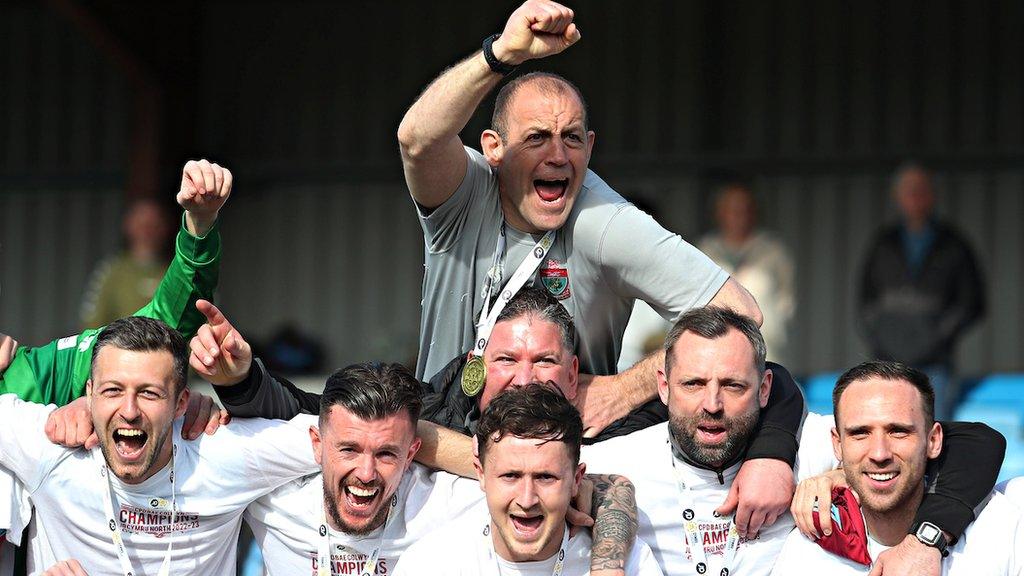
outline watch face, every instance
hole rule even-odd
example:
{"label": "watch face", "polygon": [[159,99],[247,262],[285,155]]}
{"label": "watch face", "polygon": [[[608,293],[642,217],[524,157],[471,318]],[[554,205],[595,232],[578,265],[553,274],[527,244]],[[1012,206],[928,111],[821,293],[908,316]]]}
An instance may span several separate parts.
{"label": "watch face", "polygon": [[920,526],[918,532],[919,537],[923,540],[932,543],[937,542],[940,535],[940,530],[935,526],[927,523]]}

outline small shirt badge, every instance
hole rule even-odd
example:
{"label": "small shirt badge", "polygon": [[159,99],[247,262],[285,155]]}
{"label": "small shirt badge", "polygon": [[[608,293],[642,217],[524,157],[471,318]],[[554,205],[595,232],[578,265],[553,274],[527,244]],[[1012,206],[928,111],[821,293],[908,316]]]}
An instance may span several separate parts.
{"label": "small shirt badge", "polygon": [[566,265],[559,263],[558,261],[549,259],[544,263],[539,272],[541,280],[545,288],[556,298],[560,300],[565,300],[571,296],[569,274]]}

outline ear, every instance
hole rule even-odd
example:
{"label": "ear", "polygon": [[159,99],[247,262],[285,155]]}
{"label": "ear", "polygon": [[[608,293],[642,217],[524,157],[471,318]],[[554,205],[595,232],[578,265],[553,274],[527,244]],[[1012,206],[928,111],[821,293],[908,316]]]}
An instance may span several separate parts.
{"label": "ear", "polygon": [[313,452],[316,463],[322,466],[321,443],[321,438],[319,430],[317,426],[311,426],[309,428],[309,433]]}
{"label": "ear", "polygon": [[837,461],[842,465],[843,461],[841,440],[840,435],[834,426],[831,430],[831,436],[833,448],[834,455]]}
{"label": "ear", "polygon": [[669,384],[667,380],[667,376],[664,369],[660,369],[657,371],[658,391],[661,401],[667,406],[669,402],[670,395],[669,390]]}
{"label": "ear", "polygon": [[186,385],[179,394],[178,397],[175,410],[175,418],[183,416],[187,409],[190,392],[189,388]]}
{"label": "ear", "polygon": [[85,390],[87,401],[87,405],[91,413],[92,410],[93,390],[93,383],[91,378],[87,380]]}
{"label": "ear", "polygon": [[416,437],[410,446],[407,456],[407,460],[406,463],[407,465],[412,462],[416,454],[421,447],[422,441],[419,437]]}
{"label": "ear", "polygon": [[943,444],[944,436],[942,428],[939,422],[934,422],[932,427],[928,435],[927,458],[932,459],[937,458],[941,453]]}
{"label": "ear", "polygon": [[572,496],[574,499],[577,496],[580,486],[582,480],[584,476],[586,468],[586,464],[581,461],[576,468],[573,481]]}
{"label": "ear", "polygon": [[504,143],[501,137],[497,132],[487,129],[481,135],[481,149],[489,165],[493,167],[498,167],[503,159],[504,151]]}
{"label": "ear", "polygon": [[591,157],[592,151],[595,141],[596,135],[594,131],[587,131],[587,154],[588,164]]}
{"label": "ear", "polygon": [[572,364],[566,389],[566,398],[571,401],[576,398],[578,390],[578,385],[579,363],[578,356],[573,355],[572,360]]}
{"label": "ear", "polygon": [[767,405],[770,394],[773,377],[772,369],[766,369],[765,373],[759,388],[759,405],[763,410]]}
{"label": "ear", "polygon": [[474,434],[473,439],[473,462],[477,475],[481,490],[486,492],[485,483],[485,477],[481,461],[479,456],[478,441],[477,437]]}

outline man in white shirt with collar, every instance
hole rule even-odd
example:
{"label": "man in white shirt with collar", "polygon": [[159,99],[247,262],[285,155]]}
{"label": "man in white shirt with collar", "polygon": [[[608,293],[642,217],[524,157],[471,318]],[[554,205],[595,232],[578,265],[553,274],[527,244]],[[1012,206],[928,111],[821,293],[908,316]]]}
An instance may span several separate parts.
{"label": "man in white shirt with collar", "polygon": [[185,574],[229,576],[235,574],[235,543],[243,509],[252,501],[288,481],[316,470],[307,436],[309,417],[300,418],[301,422],[239,421],[221,429],[217,435],[181,442],[181,418],[188,401],[186,343],[180,334],[159,320],[136,316],[113,322],[98,335],[92,356],[91,377],[86,387],[94,427],[101,445],[91,450],[64,448],[50,443],[43,430],[52,407],[23,402],[13,395],[0,396],[0,464],[11,470],[26,489],[36,510],[28,569],[32,574],[59,563],[65,568],[77,560],[79,573],[128,575]]}
{"label": "man in white shirt with collar", "polygon": [[[740,536],[731,517],[718,517],[714,513],[732,484],[753,431],[770,392],[773,372],[765,367],[765,345],[757,325],[748,318],[725,308],[705,307],[685,312],[667,336],[665,370],[659,374],[659,392],[669,411],[669,422],[584,448],[582,458],[591,472],[620,473],[630,478],[636,486],[639,515],[638,537],[649,544],[666,575],[767,575],[782,543],[794,524],[790,514],[768,520],[758,535],[749,540]],[[801,478],[833,469],[835,463],[828,440],[830,418],[809,413],[803,427],[797,461],[797,476]]]}
{"label": "man in white shirt with collar", "polygon": [[[901,542],[912,527],[917,507],[924,495],[924,478],[927,461],[940,455],[943,439],[942,426],[934,420],[934,393],[926,375],[899,363],[876,361],[864,363],[849,370],[840,377],[833,393],[835,409],[835,427],[832,431],[832,442],[836,456],[842,463],[846,481],[859,497],[866,533],[868,555],[873,561],[885,550]],[[1003,494],[994,491],[976,510],[976,518],[957,542],[947,550],[946,540],[937,526],[927,522],[920,523],[915,531],[919,539],[938,548],[945,558],[942,562],[942,575],[1024,575],[1024,518],[1019,507]],[[787,539],[772,574],[782,576],[810,574],[852,575],[881,573],[877,568],[830,553],[794,530]]]}
{"label": "man in white shirt with collar", "polygon": [[[395,575],[427,574],[436,575],[585,575],[590,573],[592,540],[585,530],[571,536],[566,516],[571,501],[577,494],[586,467],[578,461],[584,426],[578,412],[558,390],[540,383],[532,383],[522,387],[508,389],[493,399],[481,417],[475,436],[475,465],[487,505],[431,534],[414,545],[401,557]],[[662,574],[646,544],[636,540],[624,565],[624,574]],[[612,505],[626,507],[632,503],[622,502]]]}

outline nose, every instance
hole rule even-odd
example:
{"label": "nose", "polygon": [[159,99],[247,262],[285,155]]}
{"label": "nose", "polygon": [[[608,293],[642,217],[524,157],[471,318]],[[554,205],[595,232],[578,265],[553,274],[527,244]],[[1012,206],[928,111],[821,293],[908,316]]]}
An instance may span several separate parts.
{"label": "nose", "polygon": [[125,421],[130,422],[136,420],[140,414],[137,398],[135,394],[128,393],[124,395],[124,398],[119,409],[120,414]]}
{"label": "nose", "polygon": [[547,163],[552,165],[559,166],[565,165],[568,161],[567,149],[565,144],[561,139],[556,137],[550,140],[552,148],[550,153],[547,159]]}
{"label": "nose", "polygon": [[887,434],[872,434],[870,440],[868,456],[874,463],[886,463],[892,460],[892,452]]}
{"label": "nose", "polygon": [[539,500],[533,481],[527,478],[521,479],[522,484],[520,488],[516,503],[522,510],[530,510],[538,504]]}
{"label": "nose", "polygon": [[723,406],[720,386],[716,383],[710,383],[704,387],[704,394],[702,399],[701,406],[707,413],[716,414],[723,410]]}
{"label": "nose", "polygon": [[523,386],[535,380],[535,375],[534,364],[531,362],[522,362],[517,365],[513,378],[512,383],[513,386]]}
{"label": "nose", "polygon": [[361,455],[358,463],[354,471],[354,473],[357,479],[364,484],[368,484],[372,482],[376,479],[376,469],[373,455],[367,454]]}

